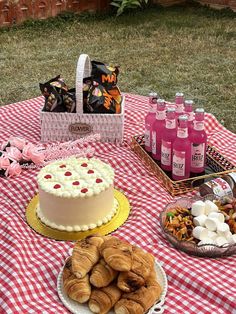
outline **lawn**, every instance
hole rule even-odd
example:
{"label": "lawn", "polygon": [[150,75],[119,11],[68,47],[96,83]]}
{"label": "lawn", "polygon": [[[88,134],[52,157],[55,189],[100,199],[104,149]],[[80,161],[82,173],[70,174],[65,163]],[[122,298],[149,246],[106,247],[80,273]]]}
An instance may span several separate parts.
{"label": "lawn", "polygon": [[181,7],[161,8],[157,7],[133,14],[126,14],[118,18],[109,15],[101,16],[76,15],[68,14],[56,18],[38,22],[29,22],[19,27],[0,30],[0,105],[4,105],[40,95],[38,82],[44,82],[58,74],[62,75],[69,87],[73,87],[75,83],[75,70],[78,57],[81,53],[87,53],[93,59],[120,65],[119,86],[123,92],[147,95],[149,91],[157,91],[165,99],[172,100],[176,91],[183,91],[188,99],[194,99],[196,106],[203,106],[205,110],[212,113],[229,129],[236,132],[235,122],[236,102],[236,31],[235,14],[229,11],[216,11],[194,5]]}

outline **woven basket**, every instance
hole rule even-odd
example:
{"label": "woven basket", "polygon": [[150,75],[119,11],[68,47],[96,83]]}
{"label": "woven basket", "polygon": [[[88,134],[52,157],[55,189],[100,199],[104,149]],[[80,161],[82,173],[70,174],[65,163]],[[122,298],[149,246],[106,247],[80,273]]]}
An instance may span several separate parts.
{"label": "woven basket", "polygon": [[41,131],[41,141],[45,142],[48,141],[64,141],[73,140],[91,134],[99,133],[101,137],[101,141],[114,143],[121,142],[123,138],[124,126],[124,107],[125,101],[123,96],[121,114],[88,114],[83,113],[83,78],[91,76],[91,63],[88,55],[82,53],[78,59],[76,75],[76,113],[60,112],[50,112],[40,111]]}
{"label": "woven basket", "polygon": [[146,167],[149,172],[150,173],[158,178],[169,193],[173,196],[185,193],[190,192],[198,188],[198,186],[206,180],[221,176],[233,171],[236,171],[236,167],[216,150],[215,148],[208,145],[207,147],[206,162],[207,166],[211,169],[211,173],[187,179],[175,181],[170,178],[161,168],[155,160],[145,151],[144,146],[144,136],[142,133],[141,135],[137,135],[132,138],[131,146],[132,150],[136,153]]}

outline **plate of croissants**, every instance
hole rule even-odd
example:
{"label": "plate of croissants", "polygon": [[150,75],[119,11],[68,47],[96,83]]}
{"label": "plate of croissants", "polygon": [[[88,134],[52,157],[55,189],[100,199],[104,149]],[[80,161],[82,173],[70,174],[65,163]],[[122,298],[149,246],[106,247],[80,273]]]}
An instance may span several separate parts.
{"label": "plate of croissants", "polygon": [[164,309],[163,305],[167,291],[167,278],[163,269],[160,264],[156,261],[153,255],[140,248],[113,236],[90,235],[84,239],[76,242],[73,248],[71,256],[68,257],[58,276],[57,285],[58,295],[65,307],[75,314],[89,314],[93,313],[106,314],[140,314],[163,313]]}

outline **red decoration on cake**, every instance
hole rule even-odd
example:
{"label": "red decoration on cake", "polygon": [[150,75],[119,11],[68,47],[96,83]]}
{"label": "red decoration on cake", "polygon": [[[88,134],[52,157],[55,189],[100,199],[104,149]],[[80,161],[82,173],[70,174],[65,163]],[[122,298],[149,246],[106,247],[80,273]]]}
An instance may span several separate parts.
{"label": "red decoration on cake", "polygon": [[60,168],[65,168],[67,166],[63,164],[64,165],[60,165]]}
{"label": "red decoration on cake", "polygon": [[72,184],[76,186],[80,184],[80,182],[78,181],[74,181]]}
{"label": "red decoration on cake", "polygon": [[55,184],[54,187],[54,189],[58,189],[62,187],[61,186],[60,184]]}
{"label": "red decoration on cake", "polygon": [[67,171],[67,173],[66,171],[64,175],[67,176],[71,176],[73,174],[71,172]]}
{"label": "red decoration on cake", "polygon": [[104,181],[103,180],[99,178],[97,178],[96,181],[96,183],[100,183]]}
{"label": "red decoration on cake", "polygon": [[89,192],[88,191],[88,189],[86,188],[84,188],[80,191],[83,193]]}
{"label": "red decoration on cake", "polygon": [[87,167],[89,165],[86,163],[81,164],[82,167]]}
{"label": "red decoration on cake", "polygon": [[52,177],[52,176],[48,174],[43,177],[46,179],[51,179]]}
{"label": "red decoration on cake", "polygon": [[88,172],[86,173],[91,174],[95,172],[92,170],[88,170]]}

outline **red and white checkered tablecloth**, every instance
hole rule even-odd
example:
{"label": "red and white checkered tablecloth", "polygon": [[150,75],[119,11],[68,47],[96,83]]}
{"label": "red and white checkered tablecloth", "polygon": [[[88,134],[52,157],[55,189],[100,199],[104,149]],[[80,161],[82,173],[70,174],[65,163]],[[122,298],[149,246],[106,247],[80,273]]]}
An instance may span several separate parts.
{"label": "red and white checkered tablecloth", "polygon": [[[126,94],[126,101],[125,140],[123,145],[116,146],[112,144],[96,144],[96,156],[112,165],[116,172],[115,187],[123,191],[131,203],[132,211],[126,223],[117,230],[114,234],[153,253],[164,268],[168,278],[168,292],[165,305],[165,313],[194,313],[199,314],[236,313],[236,256],[214,259],[192,257],[172,247],[162,235],[159,223],[159,214],[166,204],[173,199],[153,176],[148,174],[138,158],[130,149],[128,144],[132,135],[141,134],[144,130],[144,119],[147,109],[147,97]],[[68,250],[73,246],[73,242],[56,241],[36,234],[26,223],[25,209],[30,200],[38,191],[36,180],[37,170],[23,170],[20,176],[7,179],[0,177],[0,224],[1,228],[0,243],[0,313],[69,313],[58,298],[56,287],[57,276],[68,254]],[[4,141],[12,135],[20,135],[35,143],[39,142],[40,138],[39,111],[43,101],[42,97],[13,104],[0,108],[0,142]],[[206,129],[209,136],[209,141],[217,148],[233,163],[236,158],[236,136],[224,128],[212,115],[208,114],[206,118]]]}

